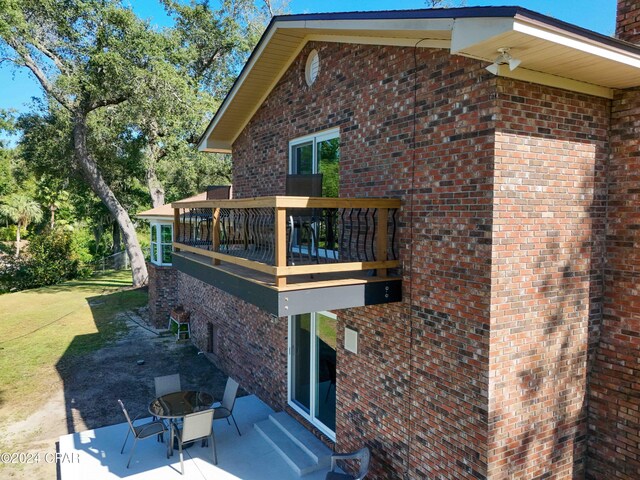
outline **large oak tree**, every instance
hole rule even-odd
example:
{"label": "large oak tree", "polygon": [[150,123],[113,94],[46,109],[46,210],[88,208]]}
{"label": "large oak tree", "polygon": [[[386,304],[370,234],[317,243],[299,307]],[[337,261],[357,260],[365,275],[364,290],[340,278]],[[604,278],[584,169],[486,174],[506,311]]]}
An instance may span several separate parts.
{"label": "large oak tree", "polygon": [[66,111],[72,125],[73,157],[91,188],[108,209],[122,230],[126,249],[132,265],[133,285],[142,285],[147,279],[146,265],[131,219],[105,180],[99,167],[89,148],[89,118],[97,111],[121,104],[143,93],[141,88],[153,73],[153,65],[164,61],[159,35],[129,10],[123,8],[118,1],[110,0],[58,1],[54,0],[0,0],[0,58],[30,70],[50,98],[54,100]]}

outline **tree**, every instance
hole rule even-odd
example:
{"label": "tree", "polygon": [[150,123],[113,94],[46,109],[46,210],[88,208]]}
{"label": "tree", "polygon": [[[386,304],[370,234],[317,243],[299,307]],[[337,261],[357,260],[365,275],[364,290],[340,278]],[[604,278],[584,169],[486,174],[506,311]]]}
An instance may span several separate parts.
{"label": "tree", "polygon": [[26,229],[29,224],[33,222],[38,222],[42,220],[43,214],[41,207],[36,201],[23,194],[12,194],[5,198],[0,206],[0,213],[7,217],[17,225],[16,242],[16,257],[19,257],[20,253],[21,229]]}
{"label": "tree", "polygon": [[12,172],[12,161],[14,154],[13,149],[7,148],[6,141],[2,138],[3,134],[12,134],[15,130],[15,122],[11,112],[6,110],[0,109],[0,196],[4,196],[11,192],[15,186],[15,181]]}
{"label": "tree", "polygon": [[108,108],[114,108],[136,97],[152,77],[156,67],[162,69],[164,58],[160,36],[116,0],[80,0],[65,2],[42,2],[38,0],[0,0],[0,58],[31,71],[47,95],[63,108],[72,126],[72,141],[73,157],[91,188],[106,206],[122,230],[126,249],[132,265],[133,283],[137,287],[146,281],[147,270],[133,224],[127,212],[106,181],[89,146],[90,122],[95,113]]}
{"label": "tree", "polygon": [[462,7],[466,5],[466,0],[426,0],[426,4],[428,8],[443,8]]}

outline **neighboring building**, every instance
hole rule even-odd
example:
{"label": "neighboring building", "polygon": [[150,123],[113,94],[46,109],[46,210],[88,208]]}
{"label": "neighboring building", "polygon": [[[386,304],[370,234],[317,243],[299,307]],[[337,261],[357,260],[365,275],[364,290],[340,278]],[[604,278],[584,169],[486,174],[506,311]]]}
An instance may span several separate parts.
{"label": "neighboring building", "polygon": [[[373,452],[370,478],[489,479],[640,479],[640,301],[638,283],[640,272],[640,46],[640,0],[620,0],[617,40],[517,7],[497,7],[275,16],[202,138],[200,150],[233,153],[234,200],[179,202],[173,257],[175,302],[190,312],[193,340],[216,364],[277,410],[286,410],[340,452],[368,445]],[[286,197],[288,181],[310,179],[322,173],[322,199]]]}

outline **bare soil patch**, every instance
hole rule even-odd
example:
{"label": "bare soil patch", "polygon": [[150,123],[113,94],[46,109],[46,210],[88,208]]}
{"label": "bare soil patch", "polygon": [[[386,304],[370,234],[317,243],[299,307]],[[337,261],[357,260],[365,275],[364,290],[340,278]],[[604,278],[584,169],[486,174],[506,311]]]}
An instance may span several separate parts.
{"label": "bare soil patch", "polygon": [[[202,355],[198,354],[197,348],[187,341],[176,342],[173,335],[150,328],[146,321],[146,308],[135,312],[123,312],[120,319],[126,321],[127,329],[118,339],[95,351],[62,358],[57,366],[59,375],[52,375],[48,400],[25,419],[0,425],[0,435],[2,451],[40,453],[55,452],[55,444],[61,435],[124,422],[124,418],[116,401],[121,398],[132,417],[141,414],[147,417],[149,402],[154,398],[154,376],[180,373],[183,387],[206,390],[219,400],[222,396],[227,377]],[[13,479],[56,478],[56,466],[51,464],[41,463],[37,464],[17,464],[0,466],[0,477]],[[20,399],[6,399],[9,404]]]}

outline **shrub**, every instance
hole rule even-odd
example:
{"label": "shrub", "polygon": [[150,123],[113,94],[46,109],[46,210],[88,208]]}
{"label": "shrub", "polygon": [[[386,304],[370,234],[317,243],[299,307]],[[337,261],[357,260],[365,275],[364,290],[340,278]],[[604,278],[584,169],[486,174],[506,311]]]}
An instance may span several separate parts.
{"label": "shrub", "polygon": [[66,280],[88,275],[92,272],[85,267],[81,267],[81,258],[89,254],[74,238],[73,232],[60,228],[52,230],[48,230],[39,235],[33,235],[26,254],[20,258],[6,257],[0,268],[0,291],[13,291],[55,284]]}
{"label": "shrub", "polygon": [[11,226],[4,227],[0,227],[0,241],[9,242],[15,242],[16,237],[17,227],[16,225],[9,225]]}

